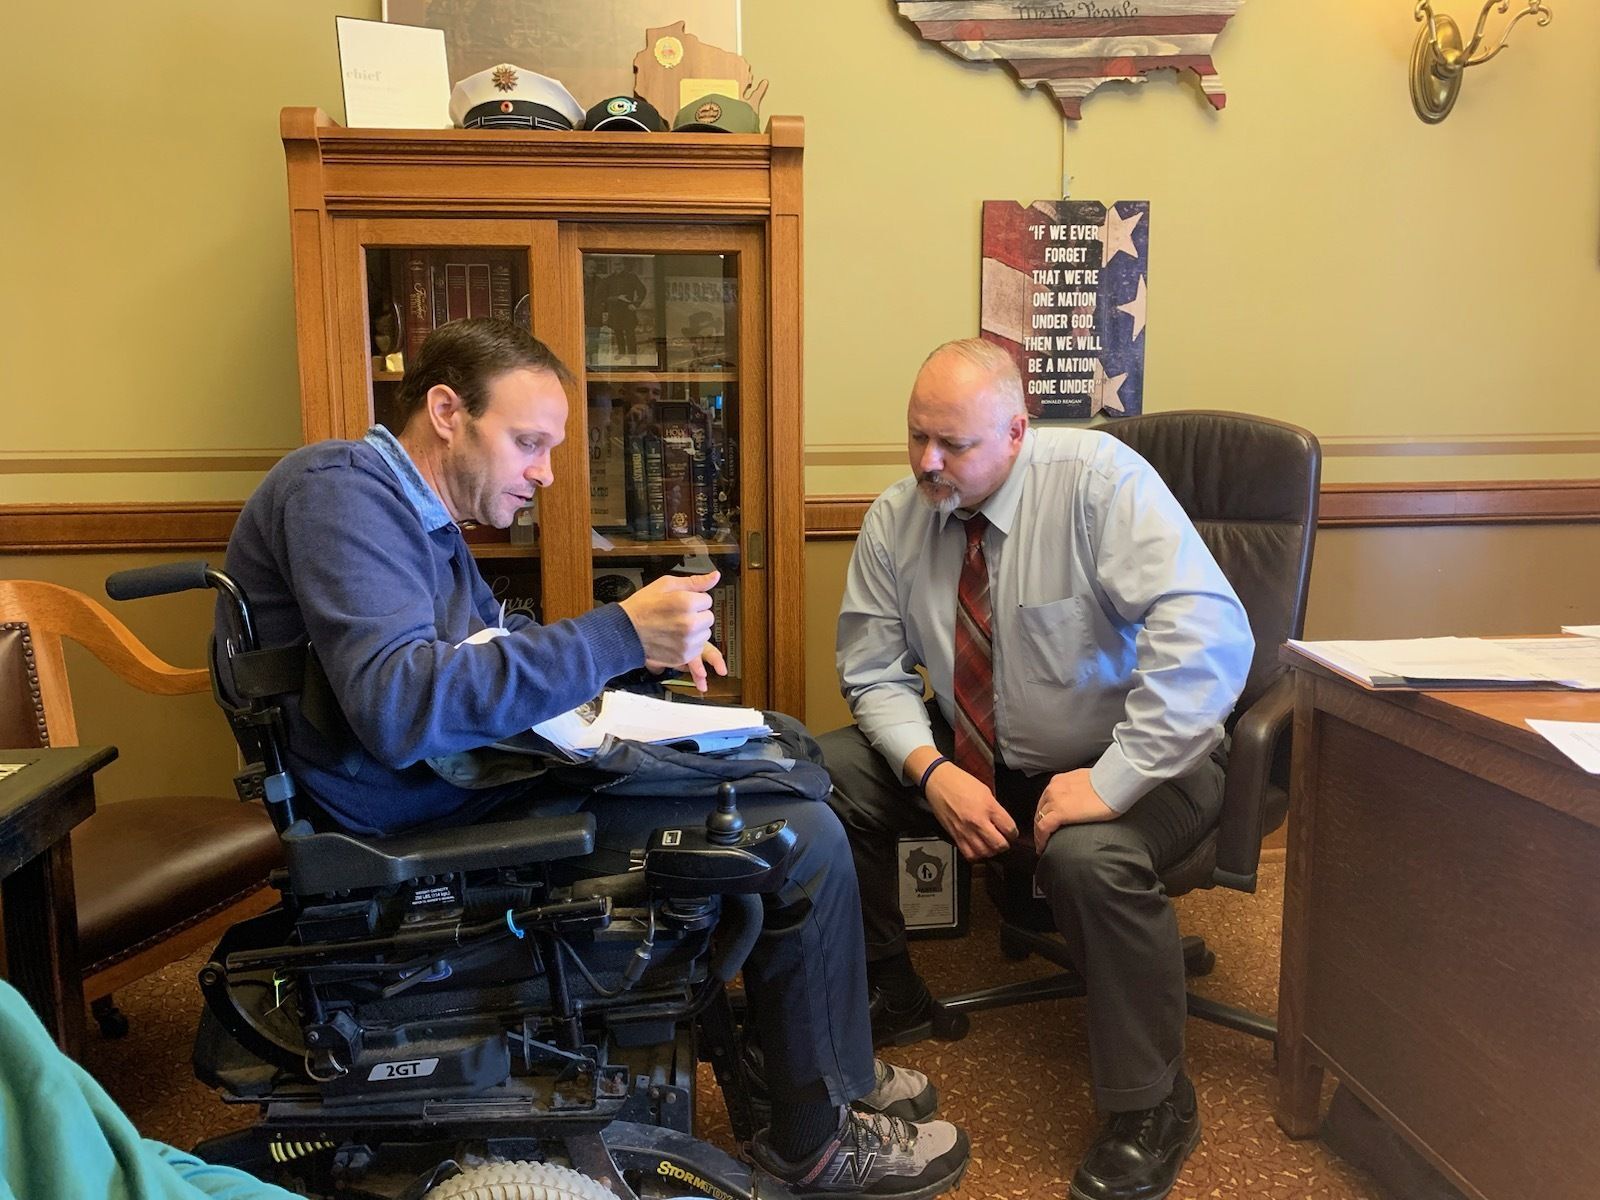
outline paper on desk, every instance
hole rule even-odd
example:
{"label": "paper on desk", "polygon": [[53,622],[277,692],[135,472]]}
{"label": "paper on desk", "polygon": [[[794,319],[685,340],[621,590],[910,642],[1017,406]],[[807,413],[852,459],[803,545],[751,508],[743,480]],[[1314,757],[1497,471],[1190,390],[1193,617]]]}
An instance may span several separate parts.
{"label": "paper on desk", "polygon": [[1555,721],[1529,718],[1526,723],[1584,770],[1592,774],[1600,774],[1600,723]]}
{"label": "paper on desk", "polygon": [[1462,687],[1570,683],[1554,664],[1506,648],[1508,643],[1469,638],[1441,637],[1360,641],[1292,641],[1288,643],[1310,656],[1373,687]]}
{"label": "paper on desk", "polygon": [[1562,625],[1562,632],[1590,638],[1600,638],[1600,625]]}
{"label": "paper on desk", "polygon": [[1563,636],[1543,638],[1491,639],[1486,643],[1500,647],[1538,671],[1573,688],[1588,690],[1600,689],[1600,638]]}
{"label": "paper on desk", "polygon": [[773,732],[757,709],[676,703],[624,691],[607,691],[602,696],[598,715],[591,715],[592,706],[586,705],[536,725],[532,730],[572,757],[585,758],[593,754],[607,735],[626,740],[660,744],[690,742],[703,751],[732,748],[753,737],[769,735]]}

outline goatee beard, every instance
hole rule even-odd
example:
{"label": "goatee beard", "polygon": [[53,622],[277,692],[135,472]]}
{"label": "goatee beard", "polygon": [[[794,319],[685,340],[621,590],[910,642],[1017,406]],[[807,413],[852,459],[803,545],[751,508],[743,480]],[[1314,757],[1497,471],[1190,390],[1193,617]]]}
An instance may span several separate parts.
{"label": "goatee beard", "polygon": [[962,505],[962,499],[959,491],[945,480],[930,475],[919,477],[917,491],[923,502],[942,518],[947,517]]}

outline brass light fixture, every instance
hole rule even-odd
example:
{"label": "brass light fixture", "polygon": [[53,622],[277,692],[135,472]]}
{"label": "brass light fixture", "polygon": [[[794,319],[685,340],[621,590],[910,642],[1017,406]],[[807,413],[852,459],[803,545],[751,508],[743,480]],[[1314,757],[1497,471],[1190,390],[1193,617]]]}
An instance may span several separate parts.
{"label": "brass light fixture", "polygon": [[1415,19],[1423,23],[1411,57],[1410,88],[1415,111],[1423,121],[1431,124],[1440,122],[1450,113],[1458,96],[1465,68],[1488,62],[1504,49],[1511,30],[1525,17],[1535,16],[1540,27],[1548,25],[1553,17],[1543,0],[1524,0],[1525,6],[1502,29],[1497,46],[1485,53],[1479,53],[1488,17],[1495,8],[1503,15],[1510,11],[1511,0],[1486,0],[1480,13],[1471,41],[1464,46],[1459,26],[1449,15],[1434,13],[1431,0],[1417,0]]}

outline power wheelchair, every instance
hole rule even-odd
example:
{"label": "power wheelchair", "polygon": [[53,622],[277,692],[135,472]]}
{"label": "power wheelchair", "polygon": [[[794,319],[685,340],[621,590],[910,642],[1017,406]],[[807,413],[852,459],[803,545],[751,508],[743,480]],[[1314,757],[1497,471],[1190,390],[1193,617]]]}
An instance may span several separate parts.
{"label": "power wheelchair", "polygon": [[118,601],[208,587],[218,592],[223,631],[211,646],[212,685],[246,763],[235,783],[242,800],[264,803],[283,841],[287,867],[272,877],[282,902],[228,930],[199,974],[205,1004],[194,1052],[195,1073],[229,1102],[260,1107],[259,1124],[199,1145],[196,1153],[311,1196],[411,1200],[442,1184],[435,1195],[639,1200],[667,1196],[786,1200],[784,1187],[691,1135],[696,1061],[709,1057],[740,1143],[754,1134],[753,1087],[726,987],[762,930],[761,889],[792,855],[796,836],[780,821],[745,829],[730,785],[724,785],[704,828],[657,830],[622,874],[595,873],[595,819],[587,813],[527,818],[373,839],[317,827],[317,813],[298,794],[287,761],[283,697],[305,691],[304,651],[259,648],[248,599],[232,578],[197,561],[118,572],[106,581]]}

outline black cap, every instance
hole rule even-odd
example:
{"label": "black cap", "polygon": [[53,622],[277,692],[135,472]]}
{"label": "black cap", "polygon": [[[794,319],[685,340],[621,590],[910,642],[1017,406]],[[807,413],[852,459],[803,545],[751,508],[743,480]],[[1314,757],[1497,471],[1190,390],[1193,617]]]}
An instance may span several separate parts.
{"label": "black cap", "polygon": [[663,132],[667,127],[659,112],[648,101],[629,95],[617,95],[601,101],[590,108],[584,117],[584,129],[592,131],[618,131]]}

